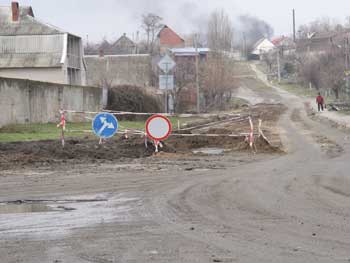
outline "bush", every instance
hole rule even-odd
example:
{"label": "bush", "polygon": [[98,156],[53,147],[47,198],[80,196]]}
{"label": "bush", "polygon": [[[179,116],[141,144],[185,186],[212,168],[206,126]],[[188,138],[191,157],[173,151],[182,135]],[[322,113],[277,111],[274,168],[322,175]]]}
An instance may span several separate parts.
{"label": "bush", "polygon": [[[160,112],[162,104],[156,95],[150,94],[144,90],[146,89],[135,86],[123,85],[119,85],[121,86],[116,86],[110,89],[109,88],[108,97],[107,109],[113,111],[141,112],[150,113],[155,113]],[[129,115],[127,119],[136,119]]]}
{"label": "bush", "polygon": [[295,73],[295,67],[292,63],[288,62],[286,62],[284,66],[284,70],[287,74],[291,74]]}

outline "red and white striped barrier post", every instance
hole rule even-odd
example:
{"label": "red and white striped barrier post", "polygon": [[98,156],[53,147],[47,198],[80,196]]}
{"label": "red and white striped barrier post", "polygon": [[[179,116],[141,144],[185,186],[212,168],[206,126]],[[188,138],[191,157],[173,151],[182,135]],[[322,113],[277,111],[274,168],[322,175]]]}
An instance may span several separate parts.
{"label": "red and white striped barrier post", "polygon": [[145,148],[148,149],[148,138],[147,134],[145,134],[144,139]]}
{"label": "red and white striped barrier post", "polygon": [[250,129],[249,140],[249,144],[251,148],[253,148],[254,140],[254,128],[253,123],[251,117],[249,117]]}
{"label": "red and white striped barrier post", "polygon": [[127,140],[129,139],[128,132],[129,132],[128,129],[125,129],[124,139]]}
{"label": "red and white striped barrier post", "polygon": [[262,125],[262,121],[263,120],[259,119],[259,124],[258,129],[259,135],[258,136],[259,138],[263,135],[262,128],[261,129]]}
{"label": "red and white striped barrier post", "polygon": [[65,139],[64,135],[66,123],[64,112],[65,111],[61,109],[60,112],[61,116],[60,118],[60,122],[61,123],[57,124],[57,128],[61,127],[61,135],[62,147],[65,147]]}
{"label": "red and white striped barrier post", "polygon": [[158,147],[159,145],[159,141],[155,140],[154,139],[155,153],[158,153],[159,151]]}

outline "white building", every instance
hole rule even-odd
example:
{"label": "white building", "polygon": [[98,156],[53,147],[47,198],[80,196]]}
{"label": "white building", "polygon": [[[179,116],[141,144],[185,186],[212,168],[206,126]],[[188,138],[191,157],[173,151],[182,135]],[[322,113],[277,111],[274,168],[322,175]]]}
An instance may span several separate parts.
{"label": "white building", "polygon": [[262,55],[267,53],[275,48],[275,46],[271,41],[266,38],[262,38],[255,44],[253,49],[252,54],[260,57]]}
{"label": "white building", "polygon": [[43,22],[35,18],[32,8],[28,6],[21,6],[16,2],[12,2],[12,6],[0,6],[0,77],[27,79],[55,83],[75,85],[86,85],[86,67],[83,58],[83,47],[81,38]]}

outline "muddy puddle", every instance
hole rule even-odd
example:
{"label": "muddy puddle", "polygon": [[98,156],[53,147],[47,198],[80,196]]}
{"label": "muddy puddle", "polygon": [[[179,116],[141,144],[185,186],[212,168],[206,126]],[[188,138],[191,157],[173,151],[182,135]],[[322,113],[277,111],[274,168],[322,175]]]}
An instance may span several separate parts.
{"label": "muddy puddle", "polygon": [[44,212],[57,211],[60,209],[56,208],[56,209],[47,205],[43,204],[1,204],[0,207],[0,214],[10,214],[29,213],[37,213]]}
{"label": "muddy puddle", "polygon": [[69,234],[72,229],[82,228],[94,225],[101,225],[112,222],[124,222],[132,219],[133,206],[139,206],[140,202],[138,198],[130,198],[119,195],[115,196],[110,196],[109,194],[104,194],[103,199],[98,196],[78,196],[55,200],[25,200],[2,202],[0,204],[0,223],[1,227],[0,232],[0,237],[10,237],[26,235],[32,235],[39,238],[50,235],[53,238],[63,235]]}

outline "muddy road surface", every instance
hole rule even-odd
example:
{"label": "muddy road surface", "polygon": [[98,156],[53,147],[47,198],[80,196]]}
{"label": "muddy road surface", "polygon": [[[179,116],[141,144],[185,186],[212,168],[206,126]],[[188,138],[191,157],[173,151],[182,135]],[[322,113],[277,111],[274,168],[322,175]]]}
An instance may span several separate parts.
{"label": "muddy road surface", "polygon": [[0,173],[0,262],[75,262],[79,263],[98,262],[286,262],[350,262],[350,215],[349,136],[341,131],[311,119],[306,112],[304,103],[301,99],[274,88],[257,91],[254,86],[245,85],[244,89],[250,88],[252,93],[261,95],[262,102],[272,100],[285,105],[286,109],[271,127],[269,135],[278,134],[283,144],[283,152],[262,151],[255,155],[244,149],[229,151],[222,145],[218,146],[224,150],[208,156],[206,151],[201,154],[170,152],[165,152],[157,156],[141,156],[96,162],[90,155],[78,162],[58,162],[53,165],[37,162],[8,165],[13,159],[9,158],[6,167]]}

